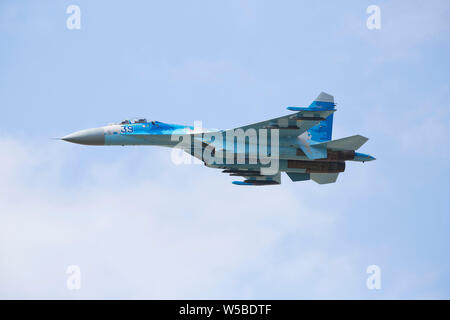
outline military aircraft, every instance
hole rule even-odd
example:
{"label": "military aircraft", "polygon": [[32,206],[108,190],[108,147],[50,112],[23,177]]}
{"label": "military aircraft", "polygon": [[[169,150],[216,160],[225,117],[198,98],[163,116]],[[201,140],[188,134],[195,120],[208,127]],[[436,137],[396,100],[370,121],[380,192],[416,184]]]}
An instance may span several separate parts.
{"label": "military aircraft", "polygon": [[311,180],[320,184],[335,183],[339,173],[345,171],[345,160],[362,162],[376,160],[371,155],[355,152],[369,139],[358,135],[332,140],[333,114],[336,110],[333,96],[323,92],[307,107],[286,107],[294,113],[284,116],[233,129],[224,130],[206,129],[190,126],[171,124],[143,119],[127,120],[102,127],[77,131],[60,139],[74,143],[88,145],[152,145],[170,147],[187,153],[202,162],[208,167],[222,169],[223,173],[244,177],[245,181],[233,181],[234,184],[250,186],[277,185],[281,183],[281,172],[285,172],[293,182]]}

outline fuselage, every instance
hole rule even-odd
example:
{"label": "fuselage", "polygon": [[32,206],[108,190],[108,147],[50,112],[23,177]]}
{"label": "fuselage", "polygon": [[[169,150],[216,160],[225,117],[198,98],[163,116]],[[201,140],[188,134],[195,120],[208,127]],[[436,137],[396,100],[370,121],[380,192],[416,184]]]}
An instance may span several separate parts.
{"label": "fuselage", "polygon": [[119,124],[113,124],[97,128],[81,130],[73,133],[61,138],[61,139],[69,142],[87,145],[116,145],[120,146],[131,145],[154,145],[159,146],[174,147],[178,142],[171,137],[181,135],[187,135],[194,132],[194,127],[182,125],[164,123],[157,121],[145,122],[147,121],[135,122],[126,120]]}
{"label": "fuselage", "polygon": [[221,169],[233,176],[242,176],[247,178],[242,182],[232,182],[243,185],[265,185],[280,184],[280,172],[286,172],[292,181],[313,180],[318,183],[323,184],[335,182],[339,173],[345,171],[345,161],[370,161],[376,159],[370,155],[356,152],[368,139],[360,135],[354,135],[332,141],[333,114],[336,110],[333,96],[322,91],[317,98],[307,107],[287,107],[295,113],[228,130],[211,130],[183,125],[171,124],[143,119],[128,120],[102,127],[78,131],[61,138],[66,141],[86,145],[108,145],[112,146],[141,145],[163,146],[181,150],[200,160],[208,167]]}
{"label": "fuselage", "polygon": [[[148,122],[144,119],[139,120],[125,120],[117,124],[111,124],[106,126],[78,131],[61,138],[63,140],[74,143],[88,145],[122,146],[131,145],[148,145],[170,147],[176,147],[180,142],[179,137],[218,131],[207,129],[196,129],[192,126],[173,124],[169,124],[157,121],[152,121]],[[281,160],[303,160],[308,161],[308,157],[298,147],[298,137],[280,136],[278,158]],[[370,155],[354,152],[353,153],[344,155],[341,153],[337,155],[335,160],[343,161],[347,160],[360,161],[369,161],[374,159]],[[247,150],[249,143],[247,142]]]}

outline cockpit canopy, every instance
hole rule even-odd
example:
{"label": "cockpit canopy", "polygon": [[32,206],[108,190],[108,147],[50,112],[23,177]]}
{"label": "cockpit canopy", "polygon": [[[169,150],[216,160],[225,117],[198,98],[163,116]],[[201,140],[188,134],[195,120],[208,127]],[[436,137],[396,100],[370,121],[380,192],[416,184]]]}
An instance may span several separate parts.
{"label": "cockpit canopy", "polygon": [[125,120],[124,120],[119,123],[120,125],[131,124],[144,123],[148,123],[147,119],[143,118],[141,119]]}

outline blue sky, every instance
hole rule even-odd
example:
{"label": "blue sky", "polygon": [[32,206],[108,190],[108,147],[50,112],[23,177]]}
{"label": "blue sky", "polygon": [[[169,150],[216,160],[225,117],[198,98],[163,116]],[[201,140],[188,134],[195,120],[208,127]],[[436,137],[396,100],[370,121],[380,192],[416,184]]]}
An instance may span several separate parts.
{"label": "blue sky", "polygon": [[[290,298],[360,298],[364,299],[429,298],[450,298],[450,221],[447,197],[449,188],[450,8],[448,1],[382,1],[189,1],[164,2],[132,1],[2,1],[0,5],[0,105],[3,122],[0,128],[0,222],[0,298]],[[358,133],[371,138],[360,150],[375,156],[377,161],[364,164],[350,162],[336,184],[292,183],[285,175],[281,186],[245,189],[231,184],[231,178],[199,165],[176,166],[170,161],[170,150],[148,147],[87,147],[50,140],[80,129],[100,126],[126,118],[141,117],[172,123],[190,124],[200,119],[205,127],[230,128],[287,114],[286,105],[307,105],[322,91],[333,94],[338,105],[334,120],[334,139]],[[82,289],[73,291],[66,289],[66,269],[70,265],[79,265],[82,273]],[[366,289],[366,268],[374,263],[382,268],[381,290]],[[73,3],[81,8],[81,30],[66,29],[66,8]],[[373,3],[381,8],[381,30],[368,30],[366,8]]]}

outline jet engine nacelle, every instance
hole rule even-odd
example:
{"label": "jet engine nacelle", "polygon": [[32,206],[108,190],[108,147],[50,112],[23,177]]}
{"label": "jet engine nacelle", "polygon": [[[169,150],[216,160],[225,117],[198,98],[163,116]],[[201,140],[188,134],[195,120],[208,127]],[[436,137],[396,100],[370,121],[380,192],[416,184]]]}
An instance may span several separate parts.
{"label": "jet engine nacelle", "polygon": [[292,160],[287,160],[287,169],[306,169],[306,173],[336,173],[345,171],[345,161],[314,161]]}
{"label": "jet engine nacelle", "polygon": [[342,151],[336,151],[328,150],[327,153],[327,158],[322,160],[333,161],[338,161],[353,160],[355,156],[355,152],[354,150]]}

